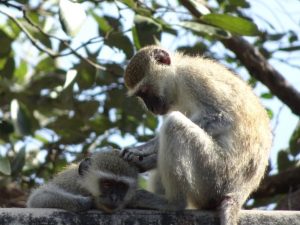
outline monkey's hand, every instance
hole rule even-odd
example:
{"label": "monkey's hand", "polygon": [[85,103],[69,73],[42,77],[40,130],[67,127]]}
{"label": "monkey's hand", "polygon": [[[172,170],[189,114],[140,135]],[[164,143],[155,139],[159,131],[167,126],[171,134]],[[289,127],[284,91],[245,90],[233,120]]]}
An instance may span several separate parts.
{"label": "monkey's hand", "polygon": [[158,137],[155,137],[146,143],[137,147],[127,148],[124,149],[121,153],[121,157],[130,163],[136,166],[139,170],[139,172],[144,172],[152,169],[156,167],[157,160],[158,142]]}

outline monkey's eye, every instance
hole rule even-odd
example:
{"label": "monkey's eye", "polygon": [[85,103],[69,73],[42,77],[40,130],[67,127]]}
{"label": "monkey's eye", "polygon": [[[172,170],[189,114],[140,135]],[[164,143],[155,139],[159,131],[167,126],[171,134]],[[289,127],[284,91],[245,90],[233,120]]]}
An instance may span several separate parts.
{"label": "monkey's eye", "polygon": [[160,64],[166,65],[170,65],[171,64],[171,60],[169,54],[165,51],[161,49],[155,49],[153,52],[154,58],[156,61],[157,62]]}

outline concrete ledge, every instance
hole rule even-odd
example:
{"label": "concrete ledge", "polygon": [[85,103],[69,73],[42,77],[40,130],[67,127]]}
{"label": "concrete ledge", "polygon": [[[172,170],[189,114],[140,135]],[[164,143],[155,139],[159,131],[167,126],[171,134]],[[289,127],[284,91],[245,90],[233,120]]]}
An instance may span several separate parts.
{"label": "concrete ledge", "polygon": [[[93,211],[78,213],[74,213],[62,210],[54,209],[35,209],[13,208],[2,208],[0,211],[0,224],[3,225],[218,225],[219,221],[216,213],[212,212],[189,210],[181,212],[165,212],[146,210],[125,210],[112,214],[107,214],[97,211]],[[255,211],[245,210],[241,212],[240,225],[300,225],[300,211]]]}

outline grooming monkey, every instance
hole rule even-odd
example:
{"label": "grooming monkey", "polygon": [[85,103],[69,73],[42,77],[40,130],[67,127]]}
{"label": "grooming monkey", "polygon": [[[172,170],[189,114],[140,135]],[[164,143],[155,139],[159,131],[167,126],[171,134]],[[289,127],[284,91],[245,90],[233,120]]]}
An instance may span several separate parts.
{"label": "grooming monkey", "polygon": [[145,144],[137,147],[125,149],[121,154],[125,159],[134,163],[143,171],[157,167],[155,180],[157,192],[164,192],[170,204],[166,207],[180,210],[189,205],[199,209],[219,209],[221,225],[236,225],[238,220],[238,212],[249,195],[259,184],[268,162],[269,151],[271,146],[271,133],[267,113],[249,86],[234,74],[223,66],[211,60],[198,57],[192,57],[177,53],[172,54],[157,46],[150,46],[142,49],[132,58],[125,72],[125,82],[130,96],[136,96],[143,102],[144,106],[154,114],[165,115],[164,121],[159,133],[156,137]]}
{"label": "grooming monkey", "polygon": [[85,211],[91,209],[99,209],[110,213],[126,207],[131,208],[160,209],[166,207],[167,201],[163,198],[144,190],[137,190],[137,181],[138,173],[137,168],[120,158],[118,149],[113,151],[95,153],[89,158],[84,159],[79,165],[74,165],[59,174],[51,181],[32,192],[27,202],[27,207],[36,208],[59,208],[72,211]]}

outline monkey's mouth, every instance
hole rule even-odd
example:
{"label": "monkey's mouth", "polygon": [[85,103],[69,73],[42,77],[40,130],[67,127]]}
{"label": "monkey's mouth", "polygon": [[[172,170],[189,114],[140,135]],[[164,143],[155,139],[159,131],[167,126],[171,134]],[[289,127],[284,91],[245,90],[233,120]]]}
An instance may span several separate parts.
{"label": "monkey's mouth", "polygon": [[157,115],[165,115],[167,112],[167,110],[163,108],[152,108],[154,109],[150,110],[151,112]]}
{"label": "monkey's mouth", "polygon": [[168,108],[166,103],[163,99],[162,97],[156,96],[158,97],[147,98],[143,99],[144,102],[149,111],[150,111],[154,114],[159,115],[164,115],[168,112]]}
{"label": "monkey's mouth", "polygon": [[108,213],[112,213],[118,210],[118,206],[116,205],[103,205],[101,208],[102,210]]}

